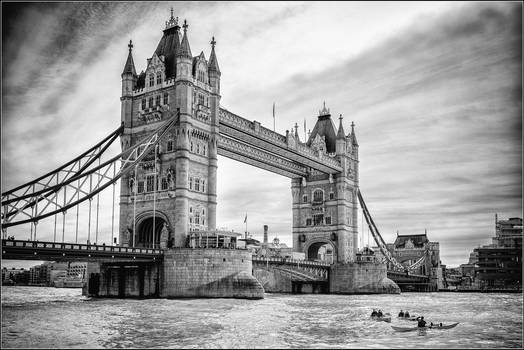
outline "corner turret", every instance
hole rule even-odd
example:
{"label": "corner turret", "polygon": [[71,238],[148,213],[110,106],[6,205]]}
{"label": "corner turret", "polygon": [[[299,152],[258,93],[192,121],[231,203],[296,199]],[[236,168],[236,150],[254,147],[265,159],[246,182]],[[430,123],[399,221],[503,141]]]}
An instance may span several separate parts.
{"label": "corner turret", "polygon": [[215,52],[215,48],[216,42],[213,35],[211,43],[212,48],[209,60],[208,68],[209,82],[213,90],[213,92],[219,95],[220,93],[220,78],[221,74]]}
{"label": "corner turret", "polygon": [[346,153],[346,140],[342,122],[343,117],[340,113],[338,131],[336,141],[336,154],[338,155],[342,155]]}
{"label": "corner turret", "polygon": [[193,61],[191,52],[187,36],[187,31],[188,25],[186,20],[184,20],[183,28],[184,34],[178,52],[176,52],[176,70],[177,68],[176,79],[179,80],[183,80],[192,81],[192,61]]}
{"label": "corner turret", "polygon": [[124,69],[121,75],[122,79],[122,96],[130,96],[135,86],[137,78],[135,67],[133,59],[132,52],[133,45],[131,39],[128,45],[129,51],[127,59],[125,64]]}

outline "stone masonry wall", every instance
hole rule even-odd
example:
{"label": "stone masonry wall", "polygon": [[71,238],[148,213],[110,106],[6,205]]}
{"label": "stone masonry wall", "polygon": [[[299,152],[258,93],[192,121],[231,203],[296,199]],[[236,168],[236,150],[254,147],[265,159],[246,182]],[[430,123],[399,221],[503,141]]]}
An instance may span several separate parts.
{"label": "stone masonry wall", "polygon": [[261,284],[252,275],[251,251],[245,250],[176,248],[165,250],[161,286],[161,297],[211,297],[224,298],[231,297],[236,298],[259,299],[264,297],[264,290]]}
{"label": "stone masonry wall", "polygon": [[337,264],[332,265],[329,277],[330,292],[336,294],[396,294],[400,293],[400,288],[391,280],[387,278],[387,268],[385,264],[379,264],[371,263],[359,263]]}

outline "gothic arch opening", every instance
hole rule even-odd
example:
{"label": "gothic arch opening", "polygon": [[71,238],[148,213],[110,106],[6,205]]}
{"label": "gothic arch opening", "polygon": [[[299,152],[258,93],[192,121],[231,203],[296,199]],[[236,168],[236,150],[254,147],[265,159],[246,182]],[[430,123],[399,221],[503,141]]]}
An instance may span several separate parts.
{"label": "gothic arch opening", "polygon": [[[141,247],[149,248],[153,248],[153,237],[154,236],[155,243],[154,247],[158,249],[159,248],[161,232],[165,222],[163,218],[157,216],[153,219],[153,217],[149,217],[141,221],[137,230],[138,234],[136,246]],[[154,221],[155,230],[153,231],[153,222]],[[153,232],[156,233],[153,235]]]}
{"label": "gothic arch opening", "polygon": [[320,261],[329,263],[333,263],[337,261],[336,252],[334,247],[332,243],[327,241],[319,241],[310,244],[306,250],[306,259],[312,261]]}

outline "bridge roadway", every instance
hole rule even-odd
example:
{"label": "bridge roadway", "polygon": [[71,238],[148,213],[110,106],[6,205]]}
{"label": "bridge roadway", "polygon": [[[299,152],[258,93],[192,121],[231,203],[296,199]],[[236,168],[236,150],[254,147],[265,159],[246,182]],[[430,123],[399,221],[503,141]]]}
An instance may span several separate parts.
{"label": "bridge roadway", "polygon": [[150,249],[101,245],[70,243],[47,242],[19,240],[8,240],[2,239],[2,259],[37,260],[60,261],[90,261],[102,259],[124,260],[147,261],[145,262],[161,261],[164,252],[160,249]]}

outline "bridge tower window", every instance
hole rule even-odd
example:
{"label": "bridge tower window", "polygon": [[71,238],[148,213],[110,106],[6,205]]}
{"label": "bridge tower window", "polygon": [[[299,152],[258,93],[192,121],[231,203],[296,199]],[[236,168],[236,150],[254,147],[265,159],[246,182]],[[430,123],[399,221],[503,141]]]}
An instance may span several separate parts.
{"label": "bridge tower window", "polygon": [[163,103],[164,105],[168,104],[168,93],[164,93],[163,98]]}
{"label": "bridge tower window", "polygon": [[142,110],[145,110],[146,108],[146,99],[144,98],[143,100],[142,98],[141,105]]}
{"label": "bridge tower window", "polygon": [[331,225],[331,217],[326,217],[325,220],[325,224],[327,225]]}
{"label": "bridge tower window", "polygon": [[174,150],[174,140],[168,140],[167,143],[167,152],[170,152]]}
{"label": "bridge tower window", "polygon": [[193,188],[193,179],[191,176],[189,179],[189,189],[192,190]]}
{"label": "bridge tower window", "polygon": [[154,186],[154,175],[147,175],[146,178],[146,192],[150,192],[154,191],[156,186]]}
{"label": "bridge tower window", "polygon": [[190,152],[193,152],[193,142],[191,142],[190,145]]}
{"label": "bridge tower window", "polygon": [[201,179],[197,178],[195,180],[195,191],[200,191],[200,180]]}
{"label": "bridge tower window", "polygon": [[159,71],[156,75],[156,82],[157,84],[161,84],[162,82],[162,73],[160,72]]}
{"label": "bridge tower window", "polygon": [[329,196],[330,200],[333,200],[334,198],[334,193],[332,192],[330,192]]}
{"label": "bridge tower window", "polygon": [[307,195],[304,195],[303,198],[303,203],[307,203],[308,199]]}
{"label": "bridge tower window", "polygon": [[307,218],[306,221],[306,226],[311,226],[312,224],[312,219],[311,218]]}
{"label": "bridge tower window", "polygon": [[205,190],[205,180],[202,180],[202,191],[204,194]]}
{"label": "bridge tower window", "polygon": [[138,189],[138,193],[143,193],[144,191],[144,182],[142,181],[138,181],[138,187],[137,185]]}
{"label": "bridge tower window", "polygon": [[206,153],[206,147],[204,144],[203,149],[203,154],[205,157]]}
{"label": "bridge tower window", "polygon": [[167,190],[168,188],[168,182],[166,177],[162,177],[161,180],[161,189],[163,190]]}
{"label": "bridge tower window", "polygon": [[315,190],[313,194],[313,201],[316,202],[322,202],[323,200],[323,191],[321,190]]}
{"label": "bridge tower window", "polygon": [[314,214],[313,217],[313,225],[317,226],[318,225],[322,225],[323,223],[323,214]]}
{"label": "bridge tower window", "polygon": [[154,106],[153,103],[154,99],[153,101],[153,97],[150,97],[149,100],[149,108],[152,108]]}
{"label": "bridge tower window", "polygon": [[149,85],[150,87],[154,86],[155,78],[154,74],[150,74],[149,79]]}
{"label": "bridge tower window", "polygon": [[155,101],[155,103],[158,107],[161,103],[161,96],[159,95],[157,95]]}

